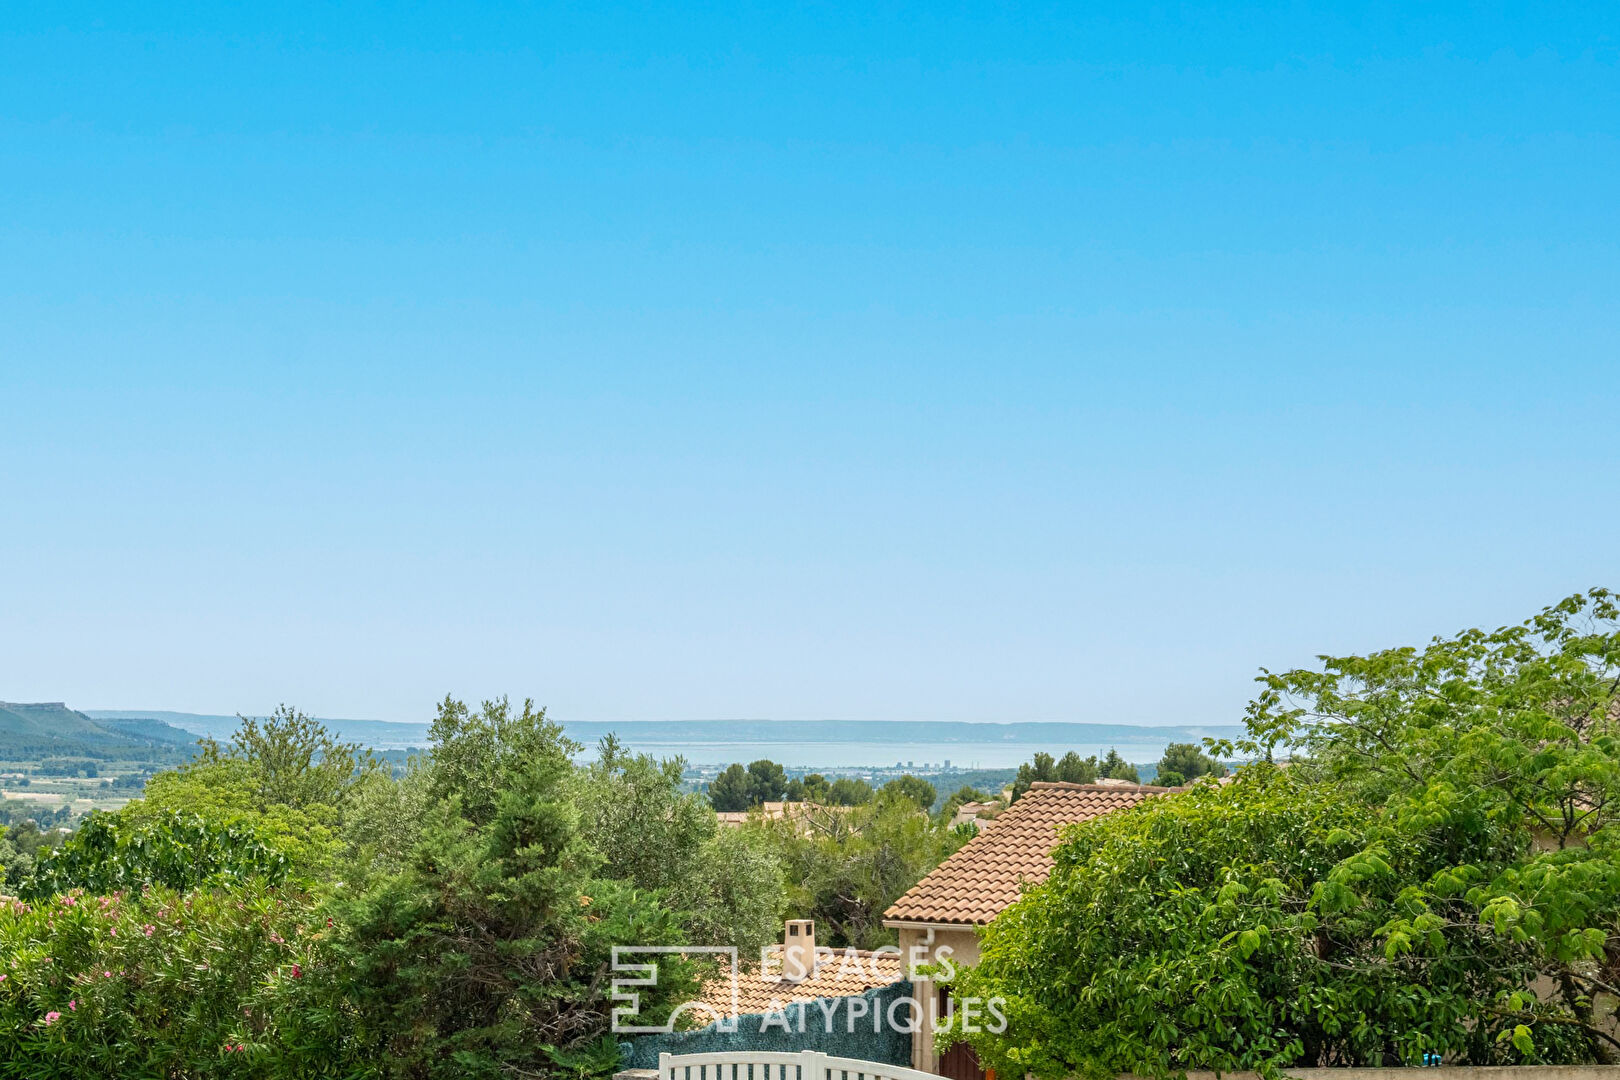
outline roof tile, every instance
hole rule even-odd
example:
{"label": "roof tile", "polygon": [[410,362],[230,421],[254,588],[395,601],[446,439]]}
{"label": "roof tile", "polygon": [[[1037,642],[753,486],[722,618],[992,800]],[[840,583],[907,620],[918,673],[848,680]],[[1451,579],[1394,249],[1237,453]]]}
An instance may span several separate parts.
{"label": "roof tile", "polygon": [[904,894],[885,913],[885,920],[908,922],[984,924],[1017,899],[1024,884],[1044,881],[1053,867],[1052,853],[1059,828],[1133,805],[1150,796],[1175,789],[1139,785],[1038,783],[994,819],[982,823],[977,835]]}
{"label": "roof tile", "polygon": [[[737,1009],[740,1016],[775,1011],[793,1003],[821,998],[849,996],[898,981],[903,977],[900,955],[896,952],[873,952],[850,949],[820,950],[814,973],[803,979],[792,981],[781,979],[781,946],[768,950],[761,969],[750,971],[745,969],[738,980]],[[729,969],[704,983],[699,1000],[713,1008],[717,1016],[730,1015],[733,1005]]]}

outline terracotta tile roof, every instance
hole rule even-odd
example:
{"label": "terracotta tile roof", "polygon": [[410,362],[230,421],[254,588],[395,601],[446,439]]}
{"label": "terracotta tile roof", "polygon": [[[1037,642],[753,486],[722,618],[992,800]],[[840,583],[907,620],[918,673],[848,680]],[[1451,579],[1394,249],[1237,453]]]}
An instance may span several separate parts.
{"label": "terracotta tile roof", "polygon": [[[737,1013],[743,1015],[771,1012],[796,1002],[820,998],[858,995],[864,991],[896,982],[902,978],[901,957],[894,952],[871,952],[851,949],[821,950],[814,974],[801,980],[789,981],[781,979],[781,946],[776,946],[767,951],[764,964],[755,970],[743,972],[738,983]],[[705,984],[698,999],[716,1010],[718,1015],[730,1015],[733,1006],[729,970],[723,970]],[[702,1015],[695,1017],[700,1022],[707,1022]]]}
{"label": "terracotta tile roof", "polygon": [[1056,846],[1058,828],[1133,805],[1150,796],[1175,789],[1139,785],[1038,783],[996,818],[981,822],[978,834],[903,895],[885,914],[885,921],[968,924],[985,924],[1017,898],[1024,882],[1043,882],[1054,864],[1049,852]]}

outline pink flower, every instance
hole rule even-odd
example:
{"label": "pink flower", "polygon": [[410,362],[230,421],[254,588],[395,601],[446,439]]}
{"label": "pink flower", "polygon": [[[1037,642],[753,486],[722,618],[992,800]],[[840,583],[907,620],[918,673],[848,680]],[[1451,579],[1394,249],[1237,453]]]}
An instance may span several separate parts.
{"label": "pink flower", "polygon": [[76,1011],[76,1000],[69,1000],[68,1007],[70,1011]]}
{"label": "pink flower", "polygon": [[50,1011],[45,1014],[44,1023],[48,1026],[55,1023],[61,1016],[60,1011]]}
{"label": "pink flower", "polygon": [[113,977],[113,973],[109,970],[104,970],[103,977],[109,979]]}
{"label": "pink flower", "polygon": [[291,968],[291,977],[295,979],[300,978],[302,973],[300,965],[294,963]]}
{"label": "pink flower", "polygon": [[152,936],[155,928],[152,924],[145,924],[143,927],[143,932],[144,936],[148,937]]}
{"label": "pink flower", "polygon": [[110,935],[115,937],[117,934],[117,929],[117,927],[110,928]]}

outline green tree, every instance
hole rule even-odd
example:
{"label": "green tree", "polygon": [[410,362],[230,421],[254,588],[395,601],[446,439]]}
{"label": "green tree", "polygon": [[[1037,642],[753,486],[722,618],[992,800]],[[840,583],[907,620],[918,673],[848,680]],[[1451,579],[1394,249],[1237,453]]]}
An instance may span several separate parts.
{"label": "green tree", "polygon": [[688,943],[711,945],[736,945],[749,955],[778,936],[782,886],[781,871],[773,852],[742,831],[718,828],[715,812],[702,795],[682,791],[683,760],[626,754],[614,739],[602,742],[596,762],[575,774],[584,832],[603,859],[597,875],[628,882],[639,889],[657,892],[682,921]]}
{"label": "green tree", "polygon": [[1206,775],[1219,777],[1226,774],[1225,766],[1212,757],[1204,753],[1193,743],[1171,743],[1167,747],[1157,767],[1156,782],[1165,786],[1176,786]]}
{"label": "green tree", "polygon": [[933,785],[924,780],[909,774],[905,774],[886,783],[880,791],[881,795],[897,797],[908,800],[924,811],[930,811],[937,798],[937,794]]}
{"label": "green tree", "polygon": [[96,894],[138,891],[153,884],[182,891],[206,884],[240,884],[255,879],[274,886],[287,876],[290,861],[247,827],[215,825],[198,815],[174,811],[164,818],[143,820],[93,811],[64,844],[41,855],[21,887],[23,896],[37,900],[77,889]]}
{"label": "green tree", "polygon": [[745,767],[738,763],[733,763],[720,773],[709,785],[707,790],[708,798],[714,810],[721,812],[739,812],[748,810],[757,805],[753,800],[754,791],[752,780]]}
{"label": "green tree", "polygon": [[1098,763],[1094,755],[1081,759],[1077,752],[1070,750],[1056,765],[1056,779],[1063,782],[1083,784],[1094,783],[1097,778]]}
{"label": "green tree", "polygon": [[429,732],[433,747],[429,792],[431,801],[438,802],[452,797],[458,800],[461,815],[480,826],[492,821],[506,793],[505,785],[531,762],[552,763],[559,753],[565,759],[582,748],[564,736],[561,726],[547,717],[544,708],[536,708],[532,699],[524,701],[521,711],[514,710],[507,698],[483,702],[477,713],[448,695],[440,705]]}
{"label": "green tree", "polygon": [[1111,748],[1108,754],[1101,763],[1098,770],[1099,776],[1103,778],[1124,780],[1134,783],[1139,783],[1139,775],[1134,765],[1124,760],[1118,753],[1116,749]]}
{"label": "green tree", "polygon": [[213,740],[202,739],[200,757],[205,760],[226,756],[250,763],[261,802],[281,804],[301,809],[312,805],[343,806],[368,773],[378,766],[358,744],[339,740],[318,721],[284,704],[263,721],[238,715],[239,726],[227,750],[222,751]]}
{"label": "green tree", "polygon": [[828,804],[838,806],[856,806],[865,804],[871,801],[876,793],[865,780],[852,777],[839,777],[829,786],[825,800]]}
{"label": "green tree", "polygon": [[825,804],[831,803],[831,784],[824,775],[817,773],[811,773],[803,777],[803,801]]}
{"label": "green tree", "polygon": [[748,768],[754,805],[772,801],[781,801],[786,790],[787,782],[785,771],[781,765],[766,758],[751,763]]}
{"label": "green tree", "polygon": [[[1403,917],[1409,892],[1446,870],[1446,844],[1385,837],[1377,810],[1335,788],[1261,764],[1226,785],[1201,785],[1069,828],[1057,849],[1053,874],[989,924],[978,965],[960,973],[956,996],[1005,1000],[1006,1032],[967,1034],[983,1063],[1007,1075],[1111,1077],[1123,1073],[1163,1077],[1188,1069],[1257,1070],[1270,1077],[1291,1066],[1416,1064],[1430,1051],[1472,1064],[1590,1060],[1591,1044],[1569,1017],[1521,995],[1537,972],[1535,949],[1470,921],[1425,926],[1422,949],[1448,954],[1444,962],[1416,967],[1405,953],[1390,954],[1384,926]],[[1547,1041],[1526,1045],[1518,1028],[1542,1025]],[[1355,882],[1353,903],[1341,893]]]}
{"label": "green tree", "polygon": [[[1620,926],[1620,837],[1614,827],[1620,799],[1620,605],[1605,588],[1565,599],[1520,624],[1435,639],[1425,648],[1399,647],[1364,656],[1322,657],[1322,669],[1262,674],[1262,692],[1251,705],[1241,752],[1269,756],[1283,746],[1308,759],[1301,767],[1385,811],[1364,858],[1397,838],[1417,837],[1446,847],[1450,866],[1407,892],[1405,909],[1382,928],[1389,953],[1422,971],[1453,962],[1465,943],[1452,946],[1444,933],[1458,922],[1532,947],[1560,1005],[1581,1024],[1592,1023],[1591,1000],[1620,986],[1620,956],[1608,946]],[[1348,876],[1334,884],[1336,899],[1357,904],[1362,884]],[[1532,1027],[1538,1043],[1550,1035],[1551,1022]]]}
{"label": "green tree", "polygon": [[1211,756],[1292,757],[1285,773],[1263,760],[1226,785],[1199,785],[1068,831],[1049,881],[999,916],[985,936],[982,964],[964,976],[963,993],[1007,996],[1012,1023],[1004,1039],[968,1036],[988,1063],[1049,1077],[1068,1072],[1166,1074],[1190,1068],[1278,1070],[1292,1066],[1412,1063],[1429,1052],[1466,1064],[1575,1063],[1613,1057],[1618,1047],[1605,1027],[1619,981],[1609,943],[1620,928],[1620,847],[1613,819],[1620,805],[1620,606],[1606,589],[1567,599],[1521,624],[1358,656],[1322,658],[1320,669],[1263,674],[1242,741],[1209,745]]}
{"label": "green tree", "polygon": [[196,757],[176,769],[156,774],[147,782],[142,799],[128,805],[121,813],[136,820],[163,821],[178,812],[199,814],[216,826],[251,830],[288,856],[300,878],[320,878],[334,871],[343,848],[344,817],[358,795],[380,772],[379,764],[355,744],[336,739],[320,723],[284,705],[264,721],[241,717],[241,726],[229,744],[203,739]]}
{"label": "green tree", "polygon": [[[1095,756],[1081,759],[1076,751],[1068,751],[1059,762],[1046,752],[1037,752],[1030,762],[1020,765],[1012,785],[1012,801],[1016,801],[1036,782],[1094,783],[1100,774],[1104,776],[1115,775],[1099,764]],[[1130,770],[1130,766],[1125,764],[1114,754],[1108,767]]]}
{"label": "green tree", "polygon": [[[541,711],[527,705],[517,714],[503,701],[487,703],[476,713],[448,699],[435,726],[433,789],[423,832],[404,871],[377,879],[360,897],[334,901],[343,931],[340,944],[354,999],[371,1024],[371,1037],[399,1075],[415,1077],[489,1077],[547,1073],[596,1044],[606,1032],[609,1004],[601,993],[614,943],[677,944],[684,937],[679,915],[662,903],[658,893],[597,876],[603,860],[587,838],[571,756],[576,748]],[[695,990],[696,968],[673,955],[661,964],[658,985],[643,992],[642,1013],[652,1023]]]}
{"label": "green tree", "polygon": [[432,798],[431,759],[415,755],[407,763],[403,774],[396,778],[388,770],[371,771],[351,795],[342,825],[343,863],[352,884],[360,885],[372,873],[396,873],[404,868],[417,841]]}
{"label": "green tree", "polygon": [[811,918],[818,922],[818,941],[828,945],[868,948],[894,943],[894,932],[882,927],[882,914],[898,897],[963,844],[967,837],[917,810],[916,803],[905,797],[885,796],[854,806],[813,805],[801,817],[751,824],[778,855],[785,872],[787,909],[792,917]]}
{"label": "green tree", "polygon": [[[751,763],[746,768],[737,762],[729,766],[709,785],[709,798],[714,810],[735,812],[748,810],[767,802],[783,800],[789,791],[790,784],[781,765],[766,758]],[[797,792],[802,796],[803,790],[802,784]]]}

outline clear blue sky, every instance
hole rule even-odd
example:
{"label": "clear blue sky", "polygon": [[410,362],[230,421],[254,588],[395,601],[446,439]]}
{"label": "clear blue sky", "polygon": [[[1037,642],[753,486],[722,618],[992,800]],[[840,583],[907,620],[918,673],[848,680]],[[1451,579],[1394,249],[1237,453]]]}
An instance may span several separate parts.
{"label": "clear blue sky", "polygon": [[439,696],[532,695],[566,719],[727,717],[1231,722],[1257,669],[1514,620],[1578,588],[1620,584],[1620,15],[1614,4],[1277,7],[1159,5],[1090,18],[1082,5],[243,5],[11,6],[0,34],[0,699],[255,712],[286,700],[323,715],[423,720]]}

